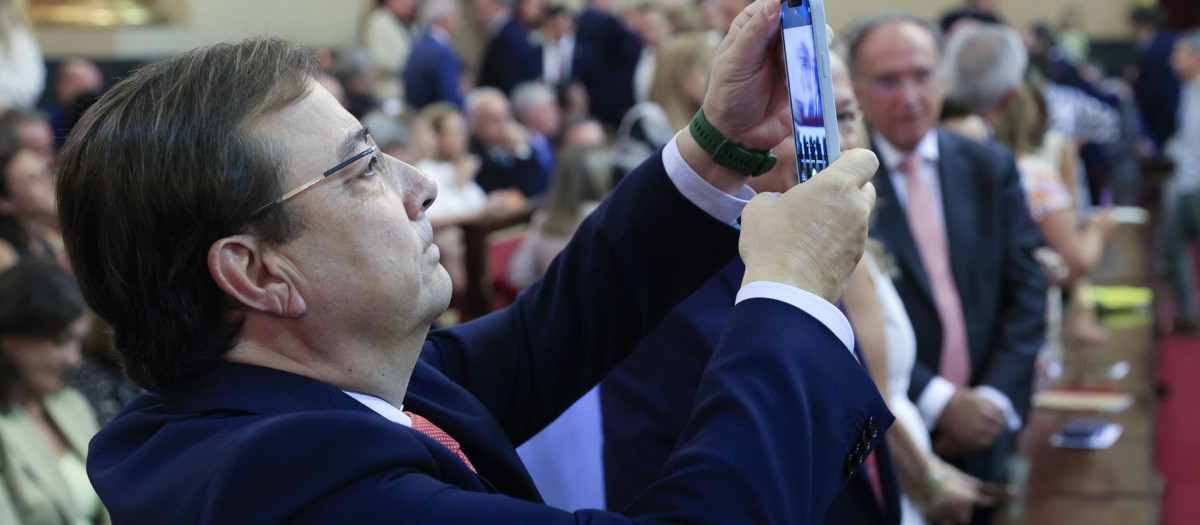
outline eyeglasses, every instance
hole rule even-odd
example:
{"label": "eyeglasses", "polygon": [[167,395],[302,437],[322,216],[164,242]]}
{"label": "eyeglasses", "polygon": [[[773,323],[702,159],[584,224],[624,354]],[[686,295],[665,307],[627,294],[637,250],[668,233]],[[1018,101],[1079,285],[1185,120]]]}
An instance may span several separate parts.
{"label": "eyeglasses", "polygon": [[367,156],[371,157],[366,166],[352,172],[359,174],[371,168],[372,163],[386,175],[388,171],[387,164],[380,149],[372,137],[368,134],[363,138],[368,147],[362,151],[322,173],[321,177],[316,178],[286,193],[277,199],[257,209],[251,216],[256,216],[272,206],[280,204],[327,179]]}

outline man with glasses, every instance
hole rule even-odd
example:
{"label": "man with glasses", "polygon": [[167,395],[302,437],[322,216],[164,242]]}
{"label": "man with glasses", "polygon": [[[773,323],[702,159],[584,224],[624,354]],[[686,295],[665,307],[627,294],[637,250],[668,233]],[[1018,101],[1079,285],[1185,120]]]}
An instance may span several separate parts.
{"label": "man with glasses", "polygon": [[[902,14],[883,14],[861,21],[850,31],[849,62],[855,90],[882,166],[873,180],[879,189],[879,204],[872,232],[895,258],[900,273],[895,282],[915,330],[918,354],[909,391],[933,437],[934,451],[968,473],[987,481],[1003,481],[1013,438],[1030,404],[1034,360],[1043,343],[1045,280],[1031,253],[1042,242],[1027,209],[1012,153],[994,145],[978,143],[936,127],[947,87],[940,69],[940,45],[937,30],[918,17]],[[984,512],[976,512],[974,524],[991,522]]]}
{"label": "man with glasses", "polygon": [[[729,159],[758,158],[787,134],[785,88],[768,53],[777,46],[779,4],[763,0],[743,13],[714,69],[703,133],[683,133],[629,176],[584,224],[543,280],[524,292],[513,306],[463,325],[430,333],[429,325],[448,305],[450,286],[424,213],[438,192],[429,177],[375,150],[367,131],[315,83],[311,54],[277,39],[206,46],[147,66],[114,88],[84,118],[65,151],[59,190],[64,236],[83,292],[94,310],[111,323],[128,374],[148,389],[92,441],[88,474],[116,523],[656,523],[815,522],[892,421],[887,409],[849,350],[854,338],[834,305],[863,247],[873,190],[866,182],[877,166],[869,152],[853,152],[801,189],[745,203],[745,170]],[[746,263],[745,286],[700,388],[692,421],[658,482],[621,514],[596,511],[565,512],[545,506],[512,447],[536,433],[609,371],[664,314],[728,262],[740,248]],[[726,136],[715,158],[709,139]]]}

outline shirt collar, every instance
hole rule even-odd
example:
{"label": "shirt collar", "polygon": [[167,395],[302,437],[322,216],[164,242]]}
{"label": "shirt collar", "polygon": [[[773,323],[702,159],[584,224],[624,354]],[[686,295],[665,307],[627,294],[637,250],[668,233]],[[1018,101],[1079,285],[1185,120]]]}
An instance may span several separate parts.
{"label": "shirt collar", "polygon": [[368,408],[389,420],[407,427],[412,427],[412,422],[410,417],[403,412],[403,405],[396,407],[384,400],[380,398],[366,394],[350,391],[343,390],[344,393],[366,406]]}
{"label": "shirt collar", "polygon": [[449,45],[450,41],[450,36],[446,30],[435,24],[429,26],[428,32],[433,39],[444,45]]}
{"label": "shirt collar", "polygon": [[[873,141],[877,155],[890,172],[895,172],[908,154],[901,151],[885,139],[877,132],[872,132]],[[929,163],[935,164],[940,159],[940,153],[936,128],[928,131],[918,143],[913,152]]]}

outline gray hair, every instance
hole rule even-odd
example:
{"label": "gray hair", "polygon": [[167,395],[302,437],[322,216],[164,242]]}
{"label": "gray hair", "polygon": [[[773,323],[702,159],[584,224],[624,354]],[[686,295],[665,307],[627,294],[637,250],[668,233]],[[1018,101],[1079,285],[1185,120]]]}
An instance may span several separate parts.
{"label": "gray hair", "polygon": [[1194,29],[1182,33],[1177,37],[1179,41],[1185,42],[1198,51],[1200,51],[1200,29]]}
{"label": "gray hair", "polygon": [[512,105],[515,114],[519,116],[527,110],[537,106],[546,102],[556,102],[556,97],[553,91],[543,83],[532,81],[517,84],[512,93]]}
{"label": "gray hair", "polygon": [[467,119],[472,127],[474,124],[476,115],[480,107],[489,100],[499,100],[507,104],[507,98],[502,90],[494,87],[481,87],[473,90],[466,95],[464,107]]}
{"label": "gray hair", "polygon": [[858,64],[858,55],[862,45],[870,34],[883,26],[901,22],[911,23],[924,29],[934,38],[939,54],[942,50],[942,34],[938,27],[927,20],[912,13],[896,11],[889,11],[861,18],[855,21],[847,30],[845,40],[848,44],[848,52],[845,58],[849,69],[852,76],[857,76]]}
{"label": "gray hair", "polygon": [[1003,97],[1021,85],[1029,61],[1028,52],[1019,33],[1010,27],[993,24],[986,24],[967,28],[953,38],[948,45],[942,64],[948,83],[947,100],[974,114],[982,114],[996,107]]}
{"label": "gray hair", "polygon": [[459,8],[458,3],[454,0],[426,0],[420,10],[418,23],[421,28],[427,29],[436,22]]}

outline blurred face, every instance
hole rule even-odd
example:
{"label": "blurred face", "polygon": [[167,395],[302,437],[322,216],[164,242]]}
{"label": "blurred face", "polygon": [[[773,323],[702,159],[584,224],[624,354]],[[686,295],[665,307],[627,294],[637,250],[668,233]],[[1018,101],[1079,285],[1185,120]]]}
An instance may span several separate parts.
{"label": "blurred face", "polygon": [[90,318],[82,316],[67,327],[61,335],[52,338],[14,335],[0,336],[0,349],[14,365],[17,371],[19,387],[24,395],[37,398],[54,393],[63,387],[62,377],[68,370],[78,366],[81,360],[81,342],[88,329]]}
{"label": "blurred face", "polygon": [[565,150],[580,147],[603,146],[606,141],[606,137],[603,127],[599,122],[589,120],[572,126],[564,133],[563,142],[560,149]]}
{"label": "blurred face", "polygon": [[522,123],[545,137],[552,137],[556,135],[561,124],[562,117],[562,113],[556,102],[551,99],[547,99],[534,106],[525,110],[522,116]]}
{"label": "blurred face", "polygon": [[935,126],[944,100],[945,84],[938,72],[939,55],[934,37],[921,27],[910,22],[893,22],[874,29],[858,49],[856,77],[852,83],[867,123],[890,143],[902,151],[911,151],[926,133]]}
{"label": "blurred face", "polygon": [[82,94],[92,92],[99,92],[103,87],[103,76],[99,69],[92,63],[86,60],[74,59],[66,62],[60,70],[55,87],[56,94],[64,108],[70,105]]}
{"label": "blurred face", "polygon": [[569,14],[563,13],[547,19],[543,27],[544,30],[551,39],[557,41],[570,32],[573,22]]}
{"label": "blurred face", "polygon": [[662,43],[671,33],[671,27],[666,15],[662,10],[656,9],[652,9],[645,12],[640,20],[642,41],[646,46],[655,47]]}
{"label": "blurred face", "polygon": [[830,61],[840,143],[842,151],[862,147],[859,131],[860,111],[848,70],[843,61],[836,55],[830,54]]}
{"label": "blurred face", "polygon": [[417,11],[417,2],[414,0],[387,0],[384,5],[389,10],[399,19],[406,22],[410,22],[415,19]]}
{"label": "blurred face", "polygon": [[480,103],[476,111],[473,130],[475,137],[488,146],[500,145],[506,141],[508,130],[513,122],[509,106],[507,100],[501,97],[490,97]]}
{"label": "blurred face", "polygon": [[1179,39],[1176,43],[1170,58],[1170,64],[1173,70],[1183,79],[1190,82],[1200,75],[1200,51],[1185,41]]}
{"label": "blurred face", "polygon": [[469,140],[466,119],[459,114],[455,113],[443,118],[441,126],[441,130],[438,136],[438,149],[444,159],[457,159],[467,153]]}
{"label": "blurred face", "polygon": [[[271,250],[287,261],[294,275],[293,285],[306,304],[303,320],[318,324],[317,329],[333,327],[379,352],[365,355],[335,355],[331,358],[356,373],[396,364],[415,357],[395,355],[396,342],[419,333],[422,338],[429,325],[449,305],[450,279],[439,263],[440,255],[424,212],[436,195],[436,184],[421,172],[386,155],[381,166],[371,154],[326,177],[284,203],[305,227],[294,239]],[[363,125],[341,107],[329,92],[315,85],[311,94],[301,101],[258,121],[255,131],[286,148],[290,163],[283,187],[289,191],[321,176],[322,172],[367,149]]]}
{"label": "blurred face", "polygon": [[17,132],[22,148],[29,150],[38,156],[48,168],[52,170],[56,164],[56,159],[53,132],[49,123],[43,120],[29,120],[18,124]]}
{"label": "blurred face", "polygon": [[4,173],[9,195],[0,199],[0,212],[13,216],[26,223],[54,224],[56,216],[56,197],[53,176],[44,161],[31,151],[22,149],[11,161]]}
{"label": "blurred face", "polygon": [[536,27],[540,25],[544,6],[542,0],[521,0],[518,4],[518,11],[516,15],[519,21],[527,27]]}

